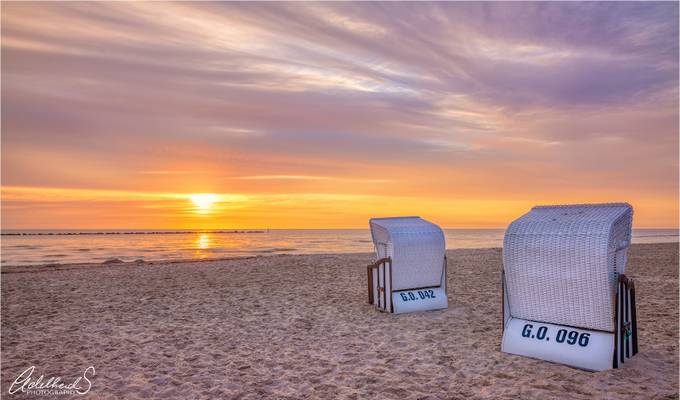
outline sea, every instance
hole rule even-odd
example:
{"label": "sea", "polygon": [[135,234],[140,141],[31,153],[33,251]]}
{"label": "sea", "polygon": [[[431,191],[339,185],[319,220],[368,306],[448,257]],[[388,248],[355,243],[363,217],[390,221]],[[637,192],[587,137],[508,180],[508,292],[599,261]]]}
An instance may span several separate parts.
{"label": "sea", "polygon": [[[115,259],[126,262],[135,261],[158,261],[225,258],[282,254],[308,254],[373,252],[369,229],[323,230],[319,229],[273,230],[256,230],[3,230],[0,239],[0,261],[2,265],[30,265],[110,262]],[[466,248],[501,248],[505,229],[445,229],[447,249]],[[656,243],[679,242],[679,231],[674,229],[633,229],[633,243]]]}

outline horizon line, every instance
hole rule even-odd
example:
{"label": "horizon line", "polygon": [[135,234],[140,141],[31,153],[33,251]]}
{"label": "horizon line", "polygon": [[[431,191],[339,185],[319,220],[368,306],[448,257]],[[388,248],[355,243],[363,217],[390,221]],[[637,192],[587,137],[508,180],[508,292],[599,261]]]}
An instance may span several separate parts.
{"label": "horizon line", "polygon": [[[289,227],[279,227],[275,228],[263,227],[216,228],[102,228],[7,228],[0,228],[0,232],[13,231],[69,231],[73,232],[82,231],[84,232],[111,231],[121,232],[126,231],[134,232],[145,231],[156,231],[164,233],[175,232],[189,233],[200,232],[223,232],[227,233],[241,231],[294,230],[370,230],[370,227],[349,227],[339,228],[335,227],[321,228],[307,228],[301,227],[297,228]],[[440,227],[444,230],[450,229],[465,230],[492,230],[507,229],[507,227]],[[631,229],[664,230],[676,230],[680,231],[680,227],[634,227]]]}

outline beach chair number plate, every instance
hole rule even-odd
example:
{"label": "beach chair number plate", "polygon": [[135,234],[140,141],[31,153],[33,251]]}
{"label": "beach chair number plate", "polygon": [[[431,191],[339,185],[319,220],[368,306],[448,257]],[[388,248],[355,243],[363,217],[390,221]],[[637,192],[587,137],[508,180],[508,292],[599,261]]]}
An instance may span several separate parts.
{"label": "beach chair number plate", "polygon": [[614,334],[606,332],[589,330],[553,324],[543,323],[515,318],[510,318],[506,324],[502,342],[502,351],[509,353],[526,356],[569,365],[584,369],[597,371],[611,368],[614,348]]}
{"label": "beach chair number plate", "polygon": [[435,299],[436,297],[434,290],[430,289],[426,289],[426,290],[399,292],[399,294],[404,302],[411,301],[415,301],[429,299]]}
{"label": "beach chair number plate", "polygon": [[428,289],[423,289],[399,291],[392,293],[392,300],[394,307],[394,312],[398,313],[447,308],[448,303],[445,291],[441,286]]}
{"label": "beach chair number plate", "polygon": [[[563,328],[558,330],[554,338],[557,343],[564,343],[568,345],[577,345],[583,347],[587,347],[590,340],[590,333],[586,332],[581,332],[574,330],[570,330]],[[526,323],[522,330],[522,337],[532,339],[550,341],[551,337],[549,330],[547,326],[538,326],[537,324],[535,328],[533,323]]]}

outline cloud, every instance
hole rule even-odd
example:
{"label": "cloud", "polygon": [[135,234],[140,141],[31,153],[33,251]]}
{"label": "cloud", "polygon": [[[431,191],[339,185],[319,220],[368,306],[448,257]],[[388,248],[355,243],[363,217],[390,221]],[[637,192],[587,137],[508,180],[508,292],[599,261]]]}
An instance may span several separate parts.
{"label": "cloud", "polygon": [[257,176],[247,176],[233,177],[230,179],[249,180],[309,180],[314,181],[318,180],[331,181],[337,181],[357,183],[383,183],[390,182],[390,180],[384,179],[359,179],[345,178],[326,176],[295,175],[259,175]]}

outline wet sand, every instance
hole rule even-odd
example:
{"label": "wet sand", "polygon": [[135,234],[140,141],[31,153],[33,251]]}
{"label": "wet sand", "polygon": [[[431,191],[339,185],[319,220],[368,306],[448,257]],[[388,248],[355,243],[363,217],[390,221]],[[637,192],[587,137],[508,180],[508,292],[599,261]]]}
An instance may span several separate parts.
{"label": "wet sand", "polygon": [[35,375],[60,376],[65,382],[82,375],[89,365],[97,369],[87,398],[118,399],[156,398],[173,399],[205,398],[244,399],[365,399],[481,399],[512,398],[535,399],[557,398],[580,399],[678,398],[678,244],[633,245],[626,274],[636,281],[640,353],[621,369],[594,373],[500,352],[501,324],[501,249],[449,250],[449,309],[397,316],[378,312],[366,302],[365,265],[373,259],[371,254],[277,256],[215,261],[2,268],[1,390],[9,398],[34,398],[27,394],[8,396],[9,386],[20,373],[34,364]]}

